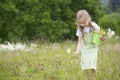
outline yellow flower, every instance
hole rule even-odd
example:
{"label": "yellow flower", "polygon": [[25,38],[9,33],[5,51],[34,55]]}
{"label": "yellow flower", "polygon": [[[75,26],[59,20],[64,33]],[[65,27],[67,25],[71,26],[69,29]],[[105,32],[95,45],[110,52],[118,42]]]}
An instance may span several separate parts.
{"label": "yellow flower", "polygon": [[100,32],[102,35],[105,35],[106,33],[104,29],[101,29]]}
{"label": "yellow flower", "polygon": [[67,49],[66,51],[69,55],[71,53],[71,49]]}

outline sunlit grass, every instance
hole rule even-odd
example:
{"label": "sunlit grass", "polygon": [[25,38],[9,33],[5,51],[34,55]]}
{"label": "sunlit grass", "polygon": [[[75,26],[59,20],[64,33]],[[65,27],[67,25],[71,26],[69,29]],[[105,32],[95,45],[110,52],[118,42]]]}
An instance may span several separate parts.
{"label": "sunlit grass", "polygon": [[[78,57],[74,57],[74,55],[73,54],[76,49],[77,42],[73,41],[63,41],[65,42],[57,43],[48,43],[38,44],[37,48],[35,48],[32,50],[27,52],[23,51],[1,51],[0,54],[0,80],[83,80],[83,72],[81,71],[80,64],[80,53]],[[102,44],[99,47],[98,62],[97,71],[97,75],[96,80],[119,80],[120,78],[120,44],[119,39],[114,39],[114,38],[106,41]],[[71,48],[71,52],[68,54],[66,50]]]}

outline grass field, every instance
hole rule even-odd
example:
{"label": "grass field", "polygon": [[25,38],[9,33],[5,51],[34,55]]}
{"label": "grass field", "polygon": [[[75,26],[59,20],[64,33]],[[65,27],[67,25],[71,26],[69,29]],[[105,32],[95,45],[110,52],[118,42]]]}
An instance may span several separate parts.
{"label": "grass field", "polygon": [[[74,55],[73,54],[76,49],[77,42],[75,41],[63,41],[65,42],[57,43],[38,43],[38,44],[37,48],[27,52],[25,51],[1,51],[0,54],[0,80],[84,80],[83,77],[83,73],[80,67],[80,55],[79,53],[78,57],[74,57]],[[120,40],[118,39],[113,38],[106,41],[101,45],[99,47],[97,70],[96,80],[120,80]],[[71,51],[69,54],[65,51],[68,49],[71,49]]]}

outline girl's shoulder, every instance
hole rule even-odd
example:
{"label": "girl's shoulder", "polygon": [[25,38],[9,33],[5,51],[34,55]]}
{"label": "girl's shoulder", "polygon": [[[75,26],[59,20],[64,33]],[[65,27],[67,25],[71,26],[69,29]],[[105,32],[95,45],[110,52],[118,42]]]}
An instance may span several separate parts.
{"label": "girl's shoulder", "polygon": [[93,21],[91,21],[92,26],[97,25],[97,23]]}
{"label": "girl's shoulder", "polygon": [[92,21],[91,20],[91,24],[95,29],[96,31],[100,31],[100,26],[96,23]]}

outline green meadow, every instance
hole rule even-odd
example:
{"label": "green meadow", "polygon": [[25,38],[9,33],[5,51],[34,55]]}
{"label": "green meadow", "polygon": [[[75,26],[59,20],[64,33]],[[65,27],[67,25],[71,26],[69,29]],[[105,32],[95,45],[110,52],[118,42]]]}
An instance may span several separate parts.
{"label": "green meadow", "polygon": [[[80,67],[80,53],[76,58],[73,54],[76,49],[77,41],[74,41],[69,40],[65,41],[57,43],[46,42],[42,43],[36,43],[38,44],[37,48],[34,49],[30,51],[1,51],[0,54],[0,80],[84,80],[83,72]],[[97,69],[96,80],[120,80],[120,40],[118,39],[113,38],[107,40],[100,45],[99,46]],[[72,51],[69,53],[67,53],[66,49],[70,49]]]}

